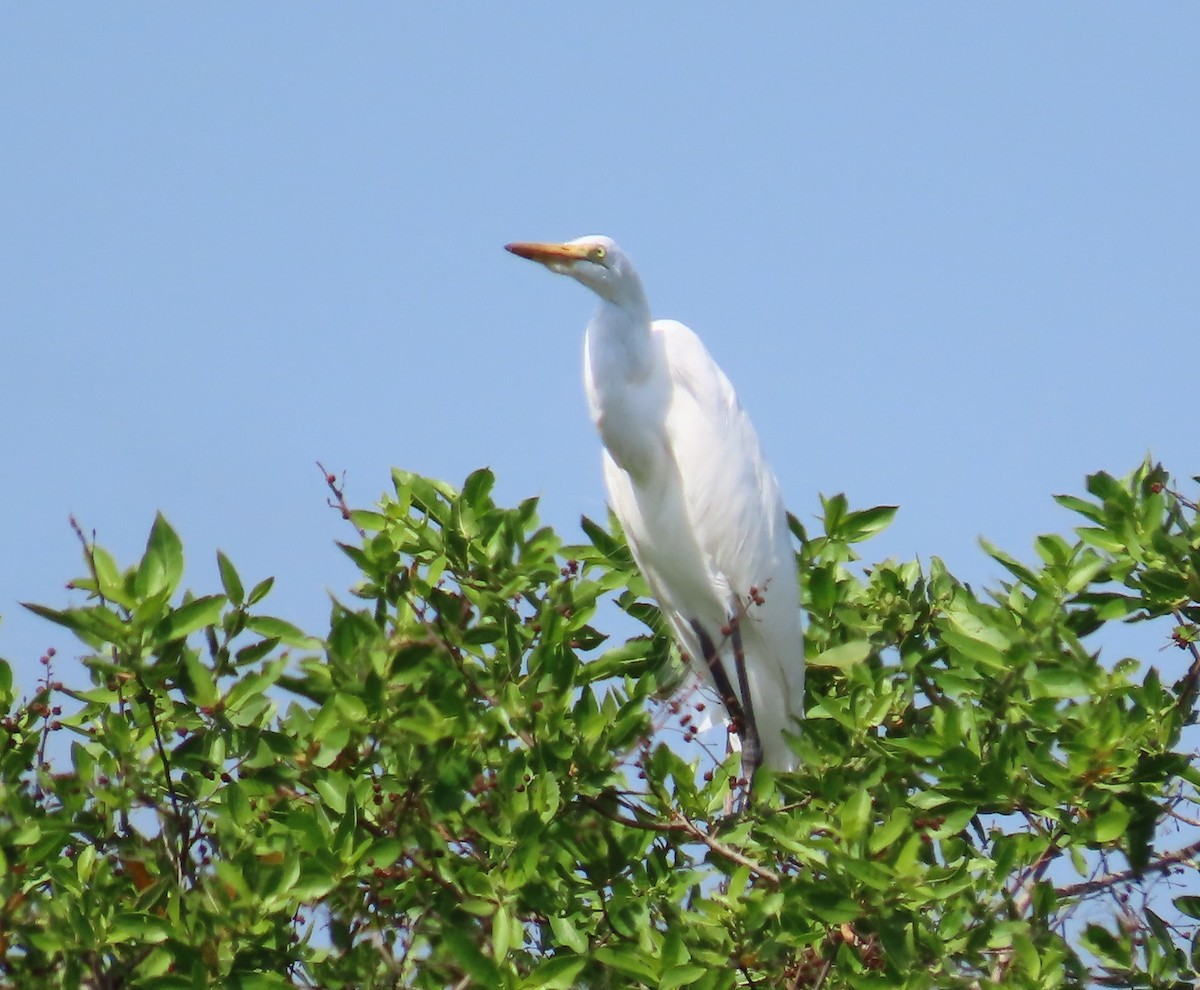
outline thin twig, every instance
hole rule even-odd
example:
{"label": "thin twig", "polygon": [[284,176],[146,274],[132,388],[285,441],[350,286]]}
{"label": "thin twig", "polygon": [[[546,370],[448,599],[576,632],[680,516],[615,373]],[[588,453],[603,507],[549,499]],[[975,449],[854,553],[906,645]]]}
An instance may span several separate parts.
{"label": "thin twig", "polygon": [[[326,502],[333,508],[338,509],[344,520],[352,521],[351,510],[345,499],[344,494],[345,477],[339,482],[337,476],[326,469],[320,461],[315,461],[317,466],[321,472],[326,484],[335,498]],[[364,529],[356,525],[355,528],[361,537],[365,538],[366,534]]]}
{"label": "thin twig", "polygon": [[1184,496],[1183,494],[1169,487],[1164,487],[1163,490],[1177,500],[1180,504],[1193,511],[1200,511],[1200,505]]}
{"label": "thin twig", "polygon": [[1069,897],[1084,896],[1124,883],[1135,882],[1150,874],[1166,872],[1173,866],[1191,859],[1200,853],[1200,840],[1173,852],[1165,854],[1144,867],[1128,869],[1107,874],[1093,880],[1086,881],[1055,888],[1058,897]]}
{"label": "thin twig", "polygon": [[162,768],[171,805],[178,830],[178,851],[174,854],[177,878],[182,884],[185,874],[184,865],[187,859],[190,835],[190,823],[186,820],[181,808],[172,777],[172,768],[157,719],[156,699],[153,693],[139,673],[136,679],[143,692],[153,731],[156,749]]}
{"label": "thin twig", "polygon": [[[1194,641],[1188,640],[1185,645],[1192,657],[1192,662],[1187,672],[1179,682],[1179,693],[1177,705],[1181,712],[1186,712],[1194,706],[1198,690],[1200,686],[1200,649]],[[1190,625],[1179,610],[1173,610],[1172,614],[1181,627]]]}
{"label": "thin twig", "polygon": [[[44,700],[40,702],[32,702],[28,708],[42,719],[36,756],[35,795],[38,800],[45,798],[47,794],[42,785],[44,770],[48,768],[45,755],[49,734],[55,721],[53,701],[54,687],[52,663],[56,651],[50,647],[41,658],[41,662],[44,666],[44,673],[38,684],[38,694],[44,694]],[[10,741],[15,737],[9,736]]]}
{"label": "thin twig", "polygon": [[[584,798],[585,803],[599,814],[611,821],[631,828],[667,834],[682,834],[698,841],[720,856],[747,869],[756,876],[773,885],[778,885],[781,881],[780,874],[755,862],[736,849],[718,840],[676,811],[672,811],[670,820],[666,822],[651,819],[629,818],[608,810],[596,799]],[[637,808],[621,801],[623,807],[636,814]]]}
{"label": "thin twig", "polygon": [[1051,863],[1063,852],[1062,848],[1057,846],[1059,835],[1051,835],[1049,843],[1018,884],[1013,897],[1013,906],[1016,917],[1022,918],[1032,899],[1034,886],[1039,882]]}
{"label": "thin twig", "polygon": [[1194,818],[1184,815],[1173,807],[1167,809],[1167,814],[1172,817],[1185,824],[1196,827],[1200,827],[1200,819]]}
{"label": "thin twig", "polygon": [[737,850],[716,839],[677,812],[672,812],[672,820],[684,833],[701,842],[717,854],[748,869],[754,874],[774,885],[778,885],[780,881],[779,874],[754,862]]}

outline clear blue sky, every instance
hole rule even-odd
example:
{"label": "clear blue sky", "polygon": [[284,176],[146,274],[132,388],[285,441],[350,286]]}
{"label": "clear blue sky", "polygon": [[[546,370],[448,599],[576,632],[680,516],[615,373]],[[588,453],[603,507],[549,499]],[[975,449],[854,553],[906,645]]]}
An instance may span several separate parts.
{"label": "clear blue sky", "polygon": [[329,508],[314,459],[347,474],[351,502],[367,505],[388,487],[391,464],[452,480],[490,464],[506,501],[542,494],[545,518],[574,536],[579,515],[604,513],[598,454],[579,384],[581,334],[593,301],[582,288],[505,254],[505,241],[610,233],[637,259],[656,314],[688,321],[728,372],[755,420],[793,512],[813,517],[820,492],[846,491],[854,504],[901,503],[902,513],[872,555],[940,555],[969,580],[999,576],[975,544],[979,534],[1024,557],[1035,534],[1072,524],[1049,494],[1078,488],[1089,470],[1128,471],[1150,449],[1181,476],[1200,473],[1194,393],[1200,292],[1200,7],[1190,4],[756,5],[752,11],[693,4],[6,4],[0,7],[0,472],[0,648],[31,685],[43,648],[78,654],[68,634],[22,613],[18,599],[65,605],[64,581],[82,570],[69,512],[129,563],[161,508],[184,537],[193,587],[216,590],[215,548],[225,549],[249,580],[276,574],[275,611],[320,632],[329,599],[353,578],[332,542],[351,533]]}

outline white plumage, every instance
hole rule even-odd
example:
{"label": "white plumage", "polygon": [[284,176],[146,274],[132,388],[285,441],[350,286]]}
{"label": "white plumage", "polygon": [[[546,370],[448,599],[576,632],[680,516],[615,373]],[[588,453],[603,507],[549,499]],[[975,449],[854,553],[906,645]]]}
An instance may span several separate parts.
{"label": "white plumage", "polygon": [[729,381],[692,330],[673,320],[652,320],[642,284],[629,259],[609,237],[589,236],[563,244],[515,243],[507,250],[577,279],[599,295],[601,304],[586,329],[584,377],[591,414],[604,443],[604,474],[611,505],[624,530],[634,556],[682,648],[722,696],[742,739],[745,770],[751,774],[761,760],[775,770],[792,770],[797,762],[784,734],[797,732],[803,704],[804,661],[795,561],[777,480],[761,454],[758,438]]}

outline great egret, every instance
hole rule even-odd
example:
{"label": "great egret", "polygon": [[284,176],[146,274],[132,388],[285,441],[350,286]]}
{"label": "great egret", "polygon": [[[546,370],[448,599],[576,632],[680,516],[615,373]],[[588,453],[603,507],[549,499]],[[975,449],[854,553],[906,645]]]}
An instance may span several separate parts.
{"label": "great egret", "polygon": [[562,244],[520,242],[506,245],[507,250],[581,282],[600,296],[600,306],[586,328],[584,377],[591,415],[604,443],[604,475],[611,504],[638,564],[685,654],[701,660],[741,740],[743,769],[749,777],[761,762],[776,770],[794,769],[797,760],[785,737],[802,714],[804,667],[795,561],[777,480],[761,454],[758,438],[731,385],[698,337],[679,321],[652,320],[642,283],[628,256],[607,236],[587,236]]}

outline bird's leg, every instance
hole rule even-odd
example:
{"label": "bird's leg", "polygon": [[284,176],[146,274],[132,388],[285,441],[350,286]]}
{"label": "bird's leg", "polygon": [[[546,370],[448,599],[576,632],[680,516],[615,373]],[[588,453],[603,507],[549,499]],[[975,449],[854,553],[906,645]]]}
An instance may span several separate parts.
{"label": "bird's leg", "polygon": [[698,620],[690,620],[690,624],[698,639],[705,663],[711,674],[719,696],[728,713],[736,731],[741,736],[745,719],[741,703],[725,670],[720,661],[719,653],[711,638]]}
{"label": "bird's leg", "polygon": [[730,638],[734,654],[735,667],[741,696],[743,700],[743,725],[740,733],[742,748],[742,761],[743,771],[748,783],[762,762],[761,744],[759,739],[745,664],[744,650],[740,630],[739,618],[735,616],[730,621]]}
{"label": "bird's leg", "polygon": [[[697,620],[689,620],[698,639],[705,662],[711,673],[719,695],[730,717],[732,728],[737,734],[741,743],[743,773],[748,781],[761,761],[760,749],[757,732],[749,715],[749,708],[744,708],[720,660],[719,652],[711,638]],[[735,622],[731,630],[739,681],[748,706],[749,700],[740,635]],[[743,793],[735,803],[732,789],[726,801],[726,814],[742,811],[748,793]]]}

